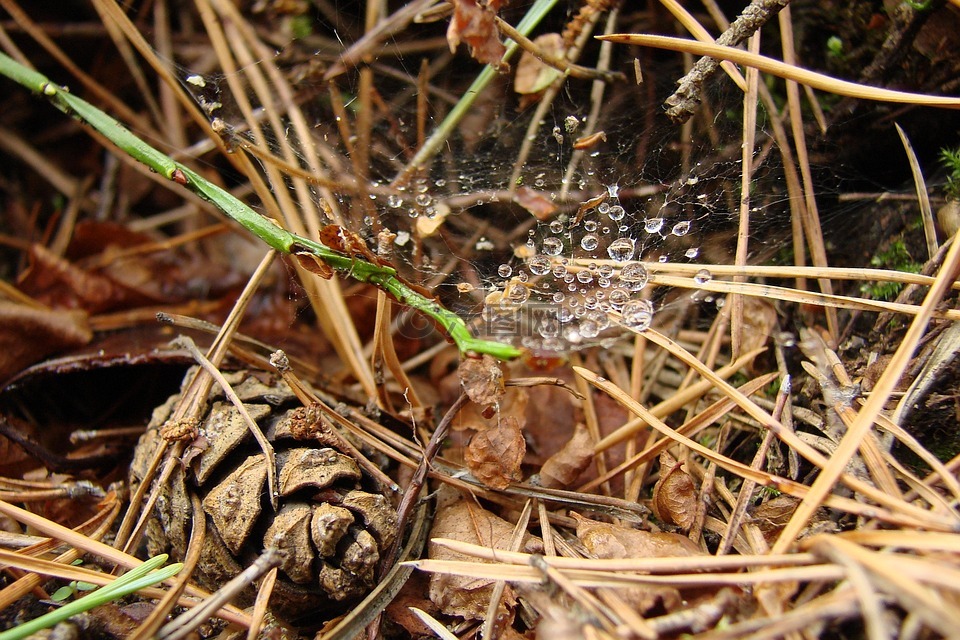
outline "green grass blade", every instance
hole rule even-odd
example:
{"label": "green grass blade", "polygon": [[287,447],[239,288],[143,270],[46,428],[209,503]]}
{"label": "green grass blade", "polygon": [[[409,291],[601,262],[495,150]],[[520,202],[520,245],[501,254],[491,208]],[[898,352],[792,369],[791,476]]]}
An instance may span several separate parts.
{"label": "green grass blade", "polygon": [[[87,124],[106,137],[121,150],[166,178],[183,186],[212,204],[276,250],[287,253],[305,251],[311,253],[335,270],[358,281],[370,283],[388,292],[402,302],[433,318],[441,325],[463,353],[487,354],[505,360],[519,357],[524,350],[502,343],[479,339],[473,336],[463,319],[433,300],[415,291],[405,284],[393,268],[336,252],[319,243],[289,232],[251,209],[237,198],[143,141],[110,116],[67,90],[54,84],[41,74],[22,66],[7,55],[0,53],[0,74],[43,96],[57,108]],[[538,6],[545,3],[551,6],[557,0],[538,0]]]}
{"label": "green grass blade", "polygon": [[177,563],[161,568],[168,558],[167,554],[161,554],[145,562],[109,584],[42,616],[1,633],[0,640],[20,640],[40,631],[53,626],[69,618],[163,581],[177,574],[183,567],[182,563]]}

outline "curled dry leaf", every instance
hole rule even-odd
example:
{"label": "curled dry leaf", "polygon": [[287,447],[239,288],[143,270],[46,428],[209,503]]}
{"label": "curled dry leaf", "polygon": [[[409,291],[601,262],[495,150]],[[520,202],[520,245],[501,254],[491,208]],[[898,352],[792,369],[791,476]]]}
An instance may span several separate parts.
{"label": "curled dry leaf", "polygon": [[697,489],[691,476],[682,469],[682,465],[667,452],[663,452],[660,456],[660,473],[659,478],[653,490],[652,510],[658,519],[665,523],[677,525],[684,531],[688,531],[695,521],[697,506]]}
{"label": "curled dry leaf", "polygon": [[[474,503],[459,499],[451,503],[438,508],[430,534],[430,538],[448,538],[502,550],[509,549],[514,526]],[[484,619],[493,587],[493,580],[433,573],[430,577],[430,598],[444,614],[475,620]],[[430,543],[428,554],[431,559],[480,562],[485,562]],[[512,608],[516,601],[511,586],[506,586],[498,615],[512,617]],[[540,550],[534,538],[525,535],[524,549],[533,552]]]}
{"label": "curled dry leaf", "polygon": [[454,12],[447,33],[447,39],[452,53],[462,41],[469,45],[471,57],[482,63],[499,66],[506,50],[499,38],[499,32],[495,23],[495,17],[500,5],[499,0],[491,0],[487,2],[472,0],[453,0]]}
{"label": "curled dry leaf", "polygon": [[459,372],[460,380],[463,390],[472,402],[485,407],[489,406],[498,405],[503,397],[505,389],[502,370],[498,361],[489,355],[485,355],[481,358],[467,357],[462,360]]}
{"label": "curled dry leaf", "polygon": [[472,474],[483,483],[493,488],[504,489],[512,482],[520,479],[520,468],[525,452],[525,442],[517,419],[509,415],[496,426],[478,433],[471,439],[465,454],[466,463]]}
{"label": "curled dry leaf", "polygon": [[314,254],[307,252],[296,252],[294,256],[302,268],[324,279],[329,280],[333,275],[333,269]]}
{"label": "curled dry leaf", "polygon": [[0,302],[0,381],[6,380],[26,367],[57,351],[82,346],[91,340],[92,334],[87,322],[87,315],[81,311],[61,311],[37,309],[9,302]]}
{"label": "curled dry leaf", "polygon": [[577,536],[591,553],[600,558],[686,557],[703,555],[699,547],[688,538],[678,534],[662,532],[658,533],[639,530],[592,520],[571,512],[570,516],[577,520]]}
{"label": "curled dry leaf", "polygon": [[564,445],[562,449],[550,457],[543,465],[539,474],[541,485],[548,488],[565,488],[571,486],[589,465],[593,459],[595,441],[583,423],[578,423],[570,440]]}
{"label": "curled dry leaf", "polygon": [[765,538],[774,539],[790,520],[799,504],[799,500],[792,496],[782,494],[764,502],[755,509],[752,514],[753,523],[763,532]]}
{"label": "curled dry leaf", "polygon": [[577,139],[573,144],[573,148],[579,150],[586,150],[594,147],[601,142],[606,142],[607,138],[605,131],[599,131],[594,133]]}
{"label": "curled dry leaf", "polygon": [[[656,533],[638,530],[591,520],[572,512],[571,516],[577,520],[577,536],[588,550],[598,558],[684,557],[703,555],[699,548],[687,537],[671,533]],[[679,607],[682,602],[679,591],[675,588],[650,585],[626,588],[618,591],[618,595],[641,612],[645,612],[660,605],[669,612]]]}
{"label": "curled dry leaf", "polygon": [[[558,70],[547,65],[540,59],[528,51],[524,51],[517,66],[514,89],[517,93],[525,95],[541,93],[561,74]],[[553,58],[561,58],[564,54],[564,44],[561,35],[557,33],[549,33],[538,36],[533,42],[543,54]]]}
{"label": "curled dry leaf", "polygon": [[557,211],[557,205],[542,192],[523,186],[521,186],[517,191],[514,201],[525,209],[537,219],[541,222],[547,220]]}

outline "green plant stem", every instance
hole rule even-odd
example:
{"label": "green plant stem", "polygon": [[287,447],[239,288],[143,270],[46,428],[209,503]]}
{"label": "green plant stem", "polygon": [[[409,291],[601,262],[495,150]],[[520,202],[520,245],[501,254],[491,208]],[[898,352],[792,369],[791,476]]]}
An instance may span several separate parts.
{"label": "green plant stem", "polygon": [[107,138],[121,150],[166,178],[180,184],[216,207],[274,249],[285,253],[308,252],[333,269],[358,281],[372,284],[391,294],[399,301],[433,318],[443,327],[462,353],[488,354],[503,361],[522,356],[523,350],[511,345],[480,339],[473,336],[463,319],[437,302],[415,291],[400,278],[395,269],[334,251],[318,242],[291,233],[253,210],[234,196],[208,181],[185,165],[175,161],[139,138],[110,116],[62,87],[55,85],[41,74],[21,65],[7,55],[0,53],[0,73],[29,89],[42,95],[58,109],[87,124]]}
{"label": "green plant stem", "polygon": [[[453,131],[488,84],[496,77],[499,70],[488,64],[476,78],[441,123],[393,182],[394,186],[406,183],[414,172],[424,168],[443,146]],[[517,26],[515,30],[526,38],[556,4],[558,0],[537,0]],[[519,44],[509,39],[506,43],[506,51],[501,59],[501,63],[507,63],[518,49]]]}
{"label": "green plant stem", "polygon": [[169,558],[165,553],[150,559],[107,585],[96,590],[83,597],[30,621],[17,626],[0,634],[0,640],[20,640],[40,631],[53,626],[69,618],[163,581],[177,574],[183,567],[183,563],[176,563],[166,567],[160,568]]}

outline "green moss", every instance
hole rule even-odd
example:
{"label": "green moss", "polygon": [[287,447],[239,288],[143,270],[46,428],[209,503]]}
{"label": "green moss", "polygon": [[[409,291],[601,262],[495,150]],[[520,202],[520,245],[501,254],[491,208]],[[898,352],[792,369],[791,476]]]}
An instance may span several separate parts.
{"label": "green moss", "polygon": [[944,189],[946,197],[953,200],[960,200],[960,148],[952,149],[945,148],[941,150],[941,161],[948,171],[946,182]]}
{"label": "green moss", "polygon": [[[899,238],[890,243],[887,248],[873,256],[870,262],[873,267],[903,272],[916,273],[920,272],[922,265],[914,260],[910,254],[903,239]],[[873,282],[862,284],[861,291],[864,295],[875,300],[889,301],[895,299],[905,285],[894,282]]]}

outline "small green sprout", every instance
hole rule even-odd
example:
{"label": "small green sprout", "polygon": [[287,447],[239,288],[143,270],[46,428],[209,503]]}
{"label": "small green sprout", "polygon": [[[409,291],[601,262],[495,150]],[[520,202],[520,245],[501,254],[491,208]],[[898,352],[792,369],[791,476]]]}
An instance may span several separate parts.
{"label": "small green sprout", "polygon": [[80,581],[71,581],[69,584],[59,588],[49,598],[55,602],[63,602],[73,597],[79,592],[84,592],[91,591],[97,588],[96,584]]}
{"label": "small green sprout", "polygon": [[829,57],[842,58],[844,47],[842,39],[835,35],[829,38],[826,44]]}

